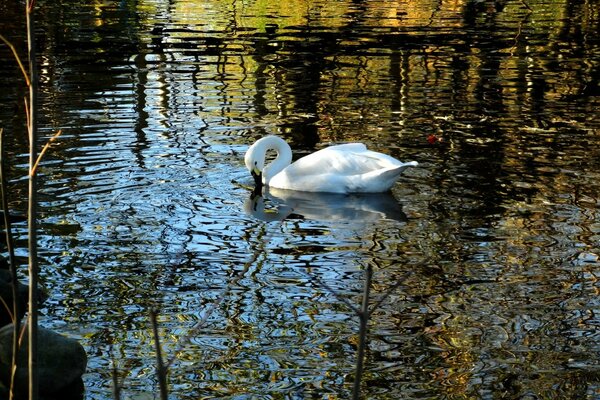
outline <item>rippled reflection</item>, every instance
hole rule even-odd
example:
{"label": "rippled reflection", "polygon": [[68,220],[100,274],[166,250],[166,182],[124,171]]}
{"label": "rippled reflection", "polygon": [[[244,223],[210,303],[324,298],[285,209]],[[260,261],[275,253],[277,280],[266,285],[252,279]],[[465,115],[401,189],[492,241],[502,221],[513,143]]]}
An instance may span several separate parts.
{"label": "rippled reflection", "polygon": [[[249,196],[244,205],[245,212],[259,219],[267,221],[282,221],[289,218],[307,219],[318,221],[342,221],[362,223],[367,222],[376,222],[382,219],[405,221],[407,217],[402,211],[401,205],[390,193],[374,194],[341,194],[302,192],[269,188],[264,195],[253,193]],[[265,206],[266,200],[271,206]]]}

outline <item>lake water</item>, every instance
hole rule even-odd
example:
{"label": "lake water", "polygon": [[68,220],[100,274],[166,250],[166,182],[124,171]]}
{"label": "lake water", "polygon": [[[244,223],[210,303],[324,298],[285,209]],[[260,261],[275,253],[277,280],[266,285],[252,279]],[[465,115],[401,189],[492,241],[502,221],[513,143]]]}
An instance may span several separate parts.
{"label": "lake water", "polygon": [[[370,311],[361,399],[600,399],[600,18],[598,1],[393,2],[389,1],[197,1],[187,0],[89,1],[37,2],[40,78],[40,130],[45,137],[64,132],[40,165],[40,280],[48,297],[42,309],[41,325],[80,340],[89,355],[85,399],[112,399],[112,365],[118,369],[125,399],[156,399],[157,387],[149,309],[157,308],[165,358],[177,356],[168,373],[172,399],[350,399],[359,343],[360,309],[368,271],[372,271],[369,297]],[[271,193],[251,199],[252,180],[242,160],[248,146],[266,134],[277,134],[289,141],[297,157],[333,143],[359,141],[404,161],[417,160],[420,166],[407,170],[389,194],[373,196],[329,196]],[[7,48],[0,45],[0,123],[10,141],[12,203],[17,210],[25,210],[27,149],[22,126],[24,84]],[[1,2],[0,31],[24,53],[22,6]],[[19,250],[26,279],[26,225],[17,225]]]}

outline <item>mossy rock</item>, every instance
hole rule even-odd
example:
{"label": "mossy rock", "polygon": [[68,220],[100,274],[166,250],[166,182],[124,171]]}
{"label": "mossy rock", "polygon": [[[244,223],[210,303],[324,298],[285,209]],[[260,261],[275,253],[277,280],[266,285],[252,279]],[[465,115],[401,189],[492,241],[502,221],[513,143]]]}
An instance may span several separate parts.
{"label": "mossy rock", "polygon": [[[82,376],[86,369],[87,363],[87,356],[83,347],[78,341],[41,327],[38,330],[38,368],[39,390],[40,395],[51,395],[81,381]],[[0,329],[0,378],[7,387],[10,377],[12,359],[13,325],[11,324]],[[18,392],[25,393],[28,386],[27,351],[27,330],[25,331],[19,352],[17,362],[18,366],[16,376],[15,386]]]}

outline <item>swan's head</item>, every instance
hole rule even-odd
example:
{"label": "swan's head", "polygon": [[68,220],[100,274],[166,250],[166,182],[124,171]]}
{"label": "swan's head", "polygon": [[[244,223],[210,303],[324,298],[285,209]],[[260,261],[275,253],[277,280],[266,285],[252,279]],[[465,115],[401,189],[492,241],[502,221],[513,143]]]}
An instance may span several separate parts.
{"label": "swan's head", "polygon": [[263,173],[265,161],[265,157],[266,151],[263,153],[257,152],[256,146],[257,142],[249,148],[245,155],[245,163],[246,167],[250,172],[255,182],[255,186],[258,188],[262,188],[263,184]]}
{"label": "swan's head", "polygon": [[[287,143],[282,139],[276,136],[266,136],[255,142],[248,150],[245,155],[245,164],[254,179],[257,188],[262,188],[262,186],[268,184],[269,180],[288,165],[290,164],[292,157],[291,149]],[[274,150],[277,155],[274,161],[268,165],[265,165],[266,153],[270,150]]]}
{"label": "swan's head", "polygon": [[251,174],[255,182],[255,188],[258,189],[262,188],[263,184],[262,173],[263,172],[257,169],[253,169],[251,172]]}

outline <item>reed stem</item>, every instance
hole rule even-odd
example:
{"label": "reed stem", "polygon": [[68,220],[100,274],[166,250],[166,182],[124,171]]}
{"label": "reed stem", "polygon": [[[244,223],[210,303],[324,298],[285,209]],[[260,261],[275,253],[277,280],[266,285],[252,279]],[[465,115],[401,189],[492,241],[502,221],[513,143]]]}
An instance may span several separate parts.
{"label": "reed stem", "polygon": [[29,87],[28,128],[30,149],[29,154],[29,189],[28,212],[28,230],[29,238],[28,242],[29,262],[29,294],[28,303],[29,307],[28,318],[28,342],[29,400],[37,400],[39,391],[38,382],[38,306],[37,302],[38,296],[37,288],[38,284],[37,233],[37,180],[34,168],[37,158],[37,102],[38,78],[37,74],[33,0],[28,0],[26,6],[26,16],[29,70],[30,83]]}

